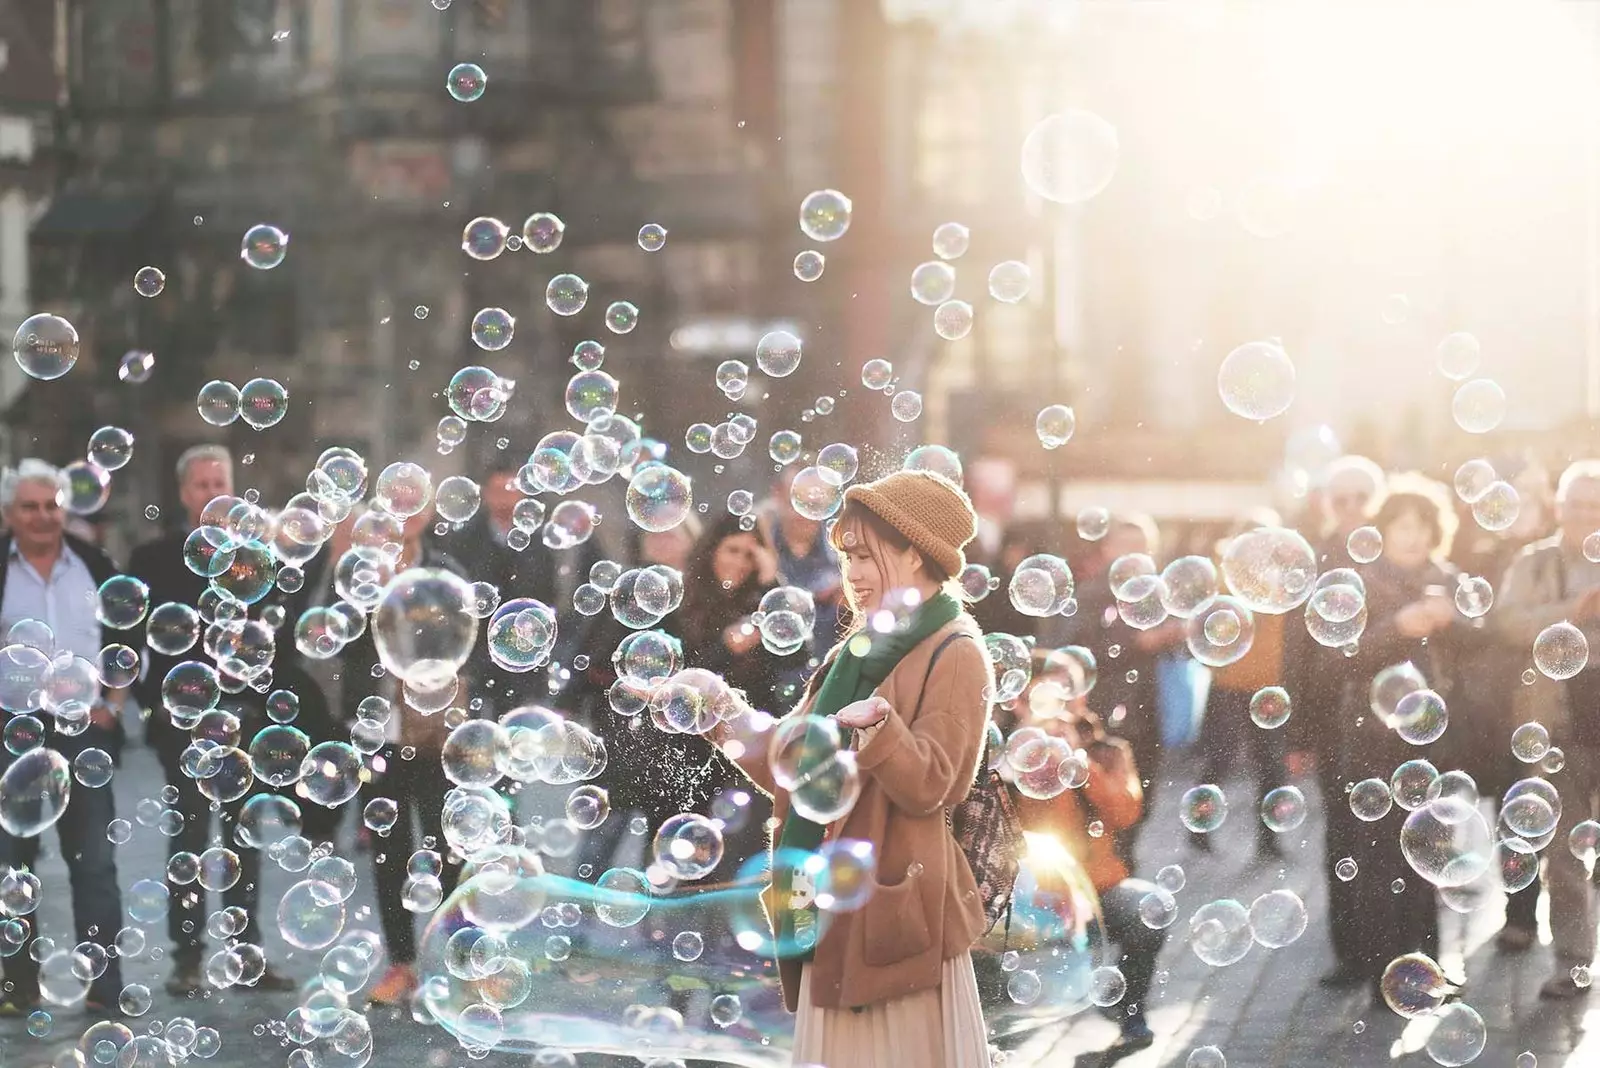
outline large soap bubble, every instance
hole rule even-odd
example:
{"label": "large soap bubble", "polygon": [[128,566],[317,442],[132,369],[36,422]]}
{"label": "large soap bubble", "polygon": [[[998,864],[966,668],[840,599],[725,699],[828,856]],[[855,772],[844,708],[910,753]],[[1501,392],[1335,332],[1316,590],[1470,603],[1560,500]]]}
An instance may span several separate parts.
{"label": "large soap bubble", "polygon": [[28,751],[16,759],[0,778],[0,827],[17,838],[34,837],[61,819],[70,799],[72,778],[71,765],[62,754],[53,749],[40,746]]}
{"label": "large soap bubble", "polygon": [[1080,203],[1095,197],[1109,185],[1117,168],[1120,152],[1120,144],[1116,128],[1099,116],[1087,111],[1072,109],[1048,116],[1033,127],[1024,141],[1021,152],[1021,171],[1028,188],[1041,197],[1059,203]]}
{"label": "large soap bubble", "polygon": [[1311,596],[1317,576],[1315,551],[1303,536],[1289,527],[1263,527],[1245,532],[1229,540],[1222,556],[1222,572],[1229,589],[1253,611],[1281,615],[1302,604]]}
{"label": "large soap bubble", "polygon": [[378,654],[383,665],[403,682],[423,690],[439,689],[454,678],[470,654],[479,624],[472,610],[476,601],[470,584],[454,573],[438,568],[413,568],[396,576],[385,588],[372,617],[372,630]]}

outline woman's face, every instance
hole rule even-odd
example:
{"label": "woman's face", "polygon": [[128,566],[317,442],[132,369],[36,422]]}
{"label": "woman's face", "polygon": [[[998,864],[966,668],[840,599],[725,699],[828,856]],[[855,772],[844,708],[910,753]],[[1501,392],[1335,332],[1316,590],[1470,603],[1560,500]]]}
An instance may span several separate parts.
{"label": "woman's face", "polygon": [[863,529],[846,531],[842,537],[843,547],[841,558],[844,581],[850,592],[851,603],[861,612],[870,613],[882,606],[885,593],[918,585],[921,578],[920,555],[911,547],[898,551],[876,539],[870,532]]}
{"label": "woman's face", "polygon": [[1394,565],[1406,570],[1414,570],[1426,564],[1436,546],[1433,527],[1414,510],[1403,511],[1382,530],[1384,556]]}
{"label": "woman's face", "polygon": [[715,579],[726,590],[737,589],[756,571],[756,552],[758,543],[753,533],[737,533],[723,539],[717,546],[712,559],[712,568]]}

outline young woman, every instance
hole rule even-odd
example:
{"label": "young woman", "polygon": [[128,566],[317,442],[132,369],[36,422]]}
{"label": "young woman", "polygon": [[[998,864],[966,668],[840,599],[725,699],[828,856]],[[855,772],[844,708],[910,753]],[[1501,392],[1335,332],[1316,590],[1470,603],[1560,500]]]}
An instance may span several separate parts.
{"label": "young woman", "polygon": [[[973,873],[946,825],[946,811],[973,788],[987,723],[992,670],[976,625],[946,586],[965,564],[962,549],[974,536],[976,519],[967,496],[950,481],[927,472],[902,471],[847,491],[845,507],[830,535],[841,556],[850,631],[816,672],[795,715],[833,717],[855,753],[861,793],[847,813],[825,828],[797,814],[773,777],[764,739],[736,738],[738,725],[720,730],[718,738],[759,789],[773,797],[778,826],[774,884],[762,897],[773,926],[786,1005],[797,1014],[794,1062],[854,1068],[913,1064],[930,1068],[977,1068],[990,1063],[970,950],[987,926]],[[800,889],[802,874],[782,860],[839,838],[871,842],[877,862],[873,892],[859,911],[821,913]]]}

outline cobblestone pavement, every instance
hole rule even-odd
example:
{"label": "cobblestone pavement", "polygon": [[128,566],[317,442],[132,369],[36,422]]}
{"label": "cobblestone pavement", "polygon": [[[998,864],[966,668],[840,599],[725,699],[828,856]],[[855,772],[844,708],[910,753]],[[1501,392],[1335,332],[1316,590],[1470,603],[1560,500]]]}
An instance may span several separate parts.
{"label": "cobblestone pavement", "polygon": [[[1427,1020],[1411,1023],[1371,1006],[1364,992],[1329,993],[1315,979],[1332,964],[1325,927],[1320,824],[1314,788],[1304,784],[1314,812],[1299,831],[1287,836],[1287,861],[1270,868],[1252,864],[1248,828],[1233,820],[1221,830],[1218,850],[1206,857],[1192,852],[1174,814],[1178,787],[1165,789],[1141,846],[1141,875],[1168,863],[1181,863],[1189,876],[1149,1010],[1157,1041],[1151,1049],[1120,1062],[1127,1068],[1183,1065],[1193,1047],[1209,1044],[1221,1047],[1231,1067],[1426,1065]],[[1445,912],[1445,967],[1467,975],[1464,997],[1490,1024],[1489,1044],[1477,1064],[1510,1067],[1523,1050],[1533,1051],[1540,1066],[1600,1064],[1600,1038],[1588,1036],[1591,1000],[1555,1005],[1537,1000],[1537,986],[1554,966],[1547,944],[1510,957],[1495,951],[1492,940],[1501,920],[1501,905],[1494,901],[1472,915]],[[182,1014],[222,1032],[222,1050],[207,1063],[222,1068],[285,1063],[292,1049],[267,1029],[295,1006],[297,996],[228,989],[191,1002],[173,999],[160,988],[167,974],[159,925],[150,925],[151,949],[125,965],[125,982],[147,983],[155,994],[153,1008],[140,1019],[127,1021],[138,1032]],[[1183,942],[1184,916],[1206,901],[1228,896],[1245,902],[1274,887],[1288,887],[1303,895],[1312,921],[1306,934],[1292,946],[1273,952],[1255,946],[1242,962],[1222,969],[1204,965]],[[475,1062],[445,1033],[386,1010],[371,1013],[375,1039],[371,1065],[386,1068],[528,1065],[530,1057],[496,1053]],[[1093,1053],[1115,1038],[1115,1024],[1090,1012],[1033,1038],[1008,1056],[1011,1068],[1099,1064]],[[57,1010],[51,1034],[34,1038],[21,1020],[0,1020],[0,1067],[15,1068],[72,1063],[62,1057],[90,1021],[78,1006]],[[314,974],[320,954],[291,953],[278,936],[271,906],[296,877],[268,862],[262,883],[267,917],[255,934],[276,966],[300,980]],[[64,869],[55,840],[48,832],[39,873],[47,888],[38,916],[46,933],[61,937],[71,930]],[[150,751],[133,747],[114,781],[119,814],[131,818],[135,802],[160,790],[160,772]],[[117,853],[122,885],[162,874],[166,842],[155,829],[136,826],[135,837]],[[342,852],[355,862],[362,879],[349,907],[348,927],[375,927],[369,858],[350,847],[347,828]],[[638,1064],[630,1059],[584,1058],[581,1064]],[[1173,782],[1188,785],[1182,761],[1174,761]]]}

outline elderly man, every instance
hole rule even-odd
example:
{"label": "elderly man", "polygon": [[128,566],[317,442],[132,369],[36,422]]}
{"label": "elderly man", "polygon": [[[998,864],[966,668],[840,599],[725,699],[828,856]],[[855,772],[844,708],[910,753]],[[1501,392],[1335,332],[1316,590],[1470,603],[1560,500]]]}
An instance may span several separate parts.
{"label": "elderly man", "polygon": [[1600,566],[1584,556],[1583,541],[1600,528],[1600,460],[1585,460],[1570,465],[1560,478],[1556,494],[1557,534],[1526,547],[1513,561],[1500,587],[1498,603],[1488,617],[1499,638],[1524,660],[1537,662],[1533,645],[1546,628],[1565,621],[1580,627],[1592,651],[1584,668],[1562,682],[1537,671],[1533,684],[1516,686],[1512,697],[1515,722],[1537,722],[1549,726],[1566,755],[1560,777],[1561,813],[1553,843],[1546,853],[1545,883],[1550,899],[1550,916],[1557,971],[1540,989],[1540,997],[1560,999],[1586,994],[1588,985],[1574,983],[1571,972],[1576,966],[1590,966],[1596,950],[1595,890],[1585,861],[1576,858],[1567,838],[1577,823],[1595,818],[1600,784],[1600,643]]}
{"label": "elderly man", "polygon": [[[115,565],[97,548],[65,533],[64,480],[58,469],[39,459],[26,459],[0,479],[0,504],[9,530],[0,539],[0,631],[8,633],[24,620],[46,625],[27,641],[48,657],[70,656],[76,661],[98,666],[100,649],[117,640],[97,620],[98,587],[117,573]],[[110,785],[88,788],[79,781],[71,785],[70,799],[54,824],[68,868],[77,942],[92,941],[109,948],[121,924],[120,893],[112,845],[105,829],[116,813]],[[50,723],[44,742],[70,761],[92,749],[115,759],[121,752],[123,733],[118,713],[125,691],[108,690],[93,700],[86,721],[79,717],[53,722],[54,716],[33,712]],[[39,1005],[39,963],[33,959],[31,942],[4,960],[9,993],[0,1006],[0,1015],[26,1014]],[[119,963],[113,954],[88,988],[85,1003],[92,1012],[113,1012],[122,986]],[[30,868],[39,856],[40,836],[18,838],[0,829],[0,863],[15,868]]]}
{"label": "elderly man", "polygon": [[[203,510],[215,498],[233,493],[232,455],[220,445],[197,445],[182,453],[175,467],[187,523],[183,531],[164,535],[134,549],[128,570],[147,584],[152,608],[172,601],[197,607],[210,581],[185,565],[183,551],[186,536],[200,525]],[[171,853],[202,853],[211,843],[210,829],[212,804],[182,767],[182,755],[191,740],[188,732],[174,725],[161,697],[162,682],[173,667],[187,659],[202,659],[206,656],[197,646],[184,653],[169,656],[147,649],[147,667],[133,692],[146,712],[146,739],[160,759],[169,785],[178,792],[176,808],[184,817],[183,827],[171,841]],[[174,943],[173,972],[165,986],[175,996],[197,995],[205,990],[202,961],[207,918],[205,891],[196,884],[175,889],[168,913],[169,934]],[[233,829],[245,798],[222,806],[223,841],[239,854],[241,877],[223,893],[224,906],[244,908],[252,924],[259,924],[260,853],[235,842]],[[259,727],[261,716],[247,716],[237,701],[255,699],[249,690],[222,704],[242,718],[241,745],[249,745],[251,727]],[[294,988],[290,980],[268,969],[255,984],[256,989],[285,990]]]}

